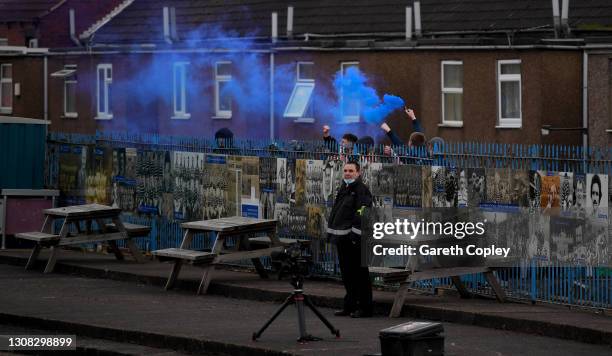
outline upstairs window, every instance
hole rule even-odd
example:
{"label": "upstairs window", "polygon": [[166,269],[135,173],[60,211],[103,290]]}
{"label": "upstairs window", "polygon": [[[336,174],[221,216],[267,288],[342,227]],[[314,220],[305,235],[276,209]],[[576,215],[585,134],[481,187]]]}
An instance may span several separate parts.
{"label": "upstairs window", "polygon": [[444,125],[455,126],[461,126],[463,122],[463,65],[462,61],[443,61],[442,64],[442,122]]}
{"label": "upstairs window", "polygon": [[[343,121],[347,123],[359,122],[360,118],[360,113],[361,107],[358,95],[358,93],[346,93],[342,87],[340,102],[341,100],[341,105]],[[344,81],[348,70],[351,68],[356,68],[357,70],[360,62],[342,62],[341,65],[342,80]]]}
{"label": "upstairs window", "polygon": [[295,118],[297,122],[314,122],[314,114],[312,100],[312,95],[315,87],[314,72],[314,63],[310,62],[298,62],[296,70],[296,82],[290,98],[285,109],[284,117]]}
{"label": "upstairs window", "polygon": [[77,78],[76,72],[78,67],[75,65],[65,65],[63,69],[58,71],[51,74],[51,77],[63,79],[63,116],[69,118],[74,118],[78,117],[76,106]]}
{"label": "upstairs window", "polygon": [[231,118],[232,114],[232,97],[229,89],[232,81],[231,62],[225,61],[221,61],[215,63],[215,116],[218,118]]}
{"label": "upstairs window", "polygon": [[176,62],[173,66],[173,104],[174,110],[173,119],[189,119],[190,115],[187,110],[186,87],[187,74],[188,62]]}
{"label": "upstairs window", "polygon": [[112,64],[99,64],[97,68],[97,115],[96,119],[113,119],[112,111],[110,107],[111,99],[112,70]]}
{"label": "upstairs window", "polygon": [[500,60],[498,63],[497,78],[498,76],[498,112],[499,126],[502,127],[520,128],[522,123],[521,75],[521,60]]}
{"label": "upstairs window", "polygon": [[13,99],[13,83],[12,68],[12,64],[0,64],[0,113],[12,113]]}

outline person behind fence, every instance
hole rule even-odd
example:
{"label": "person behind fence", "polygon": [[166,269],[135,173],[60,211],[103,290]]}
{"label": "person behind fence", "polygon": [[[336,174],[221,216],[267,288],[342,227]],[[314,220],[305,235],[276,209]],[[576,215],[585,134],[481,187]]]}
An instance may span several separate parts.
{"label": "person behind fence", "polygon": [[230,129],[226,128],[222,128],[217,131],[216,131],[214,136],[216,145],[219,150],[220,151],[225,149],[229,149],[233,148],[233,139],[234,135],[232,131]]}
{"label": "person behind fence", "polygon": [[334,151],[336,150],[337,143],[336,139],[332,136],[330,134],[330,126],[324,124],[323,129],[323,140],[327,149]]}
{"label": "person behind fence", "polygon": [[[420,147],[426,145],[426,138],[422,127],[413,110],[405,107],[405,112],[411,120],[413,126],[414,132],[410,135],[408,143],[408,147]],[[401,146],[406,145],[399,137],[395,132],[393,132],[387,123],[384,121],[381,127],[385,132],[391,141],[393,146]]]}
{"label": "person behind fence", "polygon": [[355,161],[348,161],[343,168],[343,181],[335,199],[328,221],[327,232],[331,240],[336,244],[342,279],[346,292],[343,309],[335,312],[336,316],[350,316],[355,318],[372,316],[373,309],[372,292],[372,287],[367,266],[361,266],[361,218],[365,208],[372,206],[372,196],[369,189],[360,179],[360,164]]}

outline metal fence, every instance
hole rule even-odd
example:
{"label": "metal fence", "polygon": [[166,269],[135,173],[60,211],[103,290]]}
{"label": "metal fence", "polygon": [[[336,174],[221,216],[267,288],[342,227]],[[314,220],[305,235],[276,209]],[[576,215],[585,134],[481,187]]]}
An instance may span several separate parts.
{"label": "metal fence", "polygon": [[[448,142],[419,148],[393,147],[391,154],[383,145],[372,147],[356,146],[350,154],[374,162],[472,168],[509,168],[515,170],[535,170],[572,172],[576,174],[596,173],[601,174],[612,174],[612,147],[592,147],[544,145],[504,144],[472,142]],[[509,297],[524,301],[552,303],[600,309],[612,309],[612,273],[610,268],[596,267],[549,265],[543,266],[535,261],[524,261],[518,265],[495,271]],[[182,151],[265,157],[281,157],[301,159],[325,159],[332,155],[341,155],[340,148],[336,145],[331,146],[319,141],[236,140],[220,143],[210,139],[149,134],[135,134],[99,132],[94,136],[52,132],[48,137],[48,145],[68,144],[105,146],[115,148],[135,148],[147,150]],[[148,251],[178,246],[182,239],[181,222],[123,213],[124,221],[152,226],[150,236],[136,240],[139,247]],[[339,272],[335,251],[327,241],[313,241],[313,252],[316,274],[337,277]],[[489,295],[493,295],[482,274],[462,277],[466,285],[473,292]],[[414,287],[427,290],[451,285],[450,279],[434,279],[416,283]],[[211,248],[211,236],[201,236],[194,239],[194,249]],[[47,183],[53,185],[53,169],[48,169]]]}

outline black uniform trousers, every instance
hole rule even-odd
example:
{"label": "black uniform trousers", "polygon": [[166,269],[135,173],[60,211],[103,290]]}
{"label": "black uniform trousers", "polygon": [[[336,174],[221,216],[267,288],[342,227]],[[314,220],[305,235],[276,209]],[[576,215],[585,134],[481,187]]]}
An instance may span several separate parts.
{"label": "black uniform trousers", "polygon": [[360,310],[366,313],[371,314],[373,310],[372,291],[372,286],[367,266],[362,268],[361,263],[361,241],[360,236],[351,233],[346,236],[340,236],[336,238],[336,242],[339,262],[342,279],[346,292],[344,299],[344,310],[350,312]]}

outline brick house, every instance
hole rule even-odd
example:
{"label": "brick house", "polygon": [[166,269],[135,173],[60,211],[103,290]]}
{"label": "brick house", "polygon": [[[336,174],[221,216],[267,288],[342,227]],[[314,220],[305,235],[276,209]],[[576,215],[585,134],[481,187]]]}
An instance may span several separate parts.
{"label": "brick house", "polygon": [[[50,53],[42,56],[47,60],[48,111],[52,131],[93,133],[97,130],[140,132],[211,137],[218,128],[229,127],[240,138],[319,139],[322,124],[330,124],[336,138],[346,131],[374,136],[384,142],[379,127],[362,119],[359,108],[333,89],[333,76],[357,65],[380,95],[387,93],[400,96],[418,113],[428,137],[439,136],[449,141],[583,144],[583,127],[588,129],[589,145],[610,145],[608,129],[612,128],[609,54],[605,51],[612,43],[608,27],[612,21],[612,5],[597,0],[559,1],[558,12],[549,0],[521,1],[388,1],[381,4],[371,1],[237,1],[230,4],[208,1],[133,1],[120,1],[106,7],[91,4],[103,17],[87,26],[77,27],[76,33],[81,45],[50,38]],[[44,71],[31,69],[42,59],[27,54],[18,58],[23,67],[13,69],[13,75],[39,92]],[[411,133],[411,125],[398,110],[386,119],[404,140]],[[38,113],[39,102],[14,106],[13,114]],[[88,2],[68,2],[55,9],[58,13],[79,5],[75,15],[85,12]],[[272,31],[272,12],[276,13],[276,31]],[[334,104],[340,108],[340,113],[329,110]],[[58,33],[71,33],[58,27]]]}

